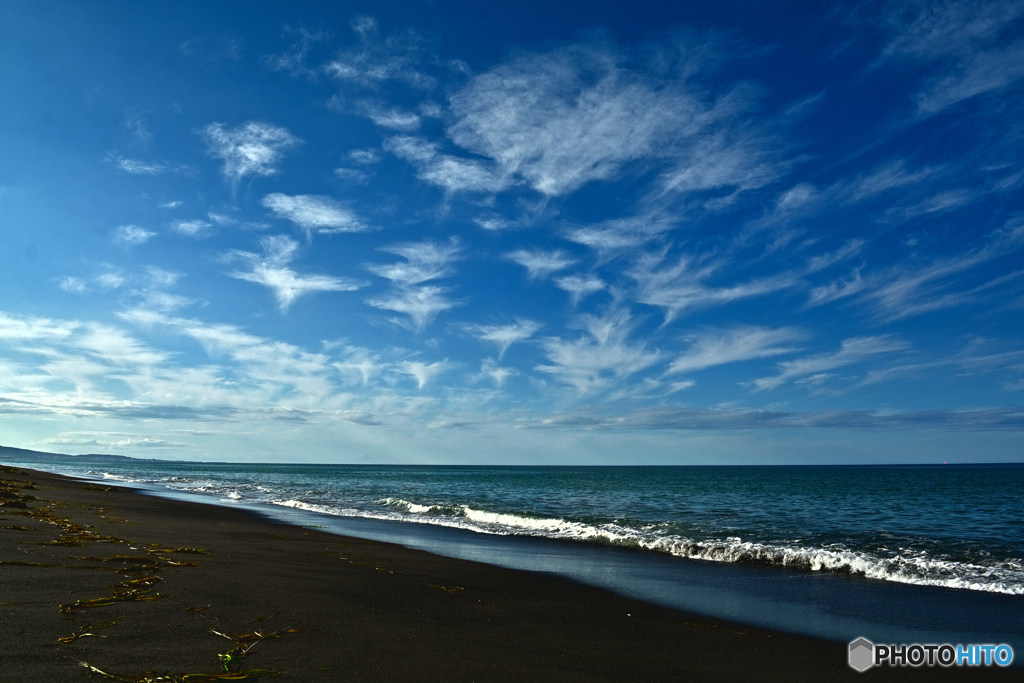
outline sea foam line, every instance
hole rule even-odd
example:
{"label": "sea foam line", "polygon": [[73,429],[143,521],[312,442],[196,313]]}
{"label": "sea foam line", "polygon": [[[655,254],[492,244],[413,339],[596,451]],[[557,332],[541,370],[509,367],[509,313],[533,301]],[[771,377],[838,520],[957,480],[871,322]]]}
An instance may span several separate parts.
{"label": "sea foam line", "polygon": [[658,536],[613,523],[594,525],[557,518],[535,518],[505,513],[496,513],[453,504],[423,505],[397,498],[386,498],[377,502],[383,509],[378,511],[313,504],[293,499],[271,501],[275,504],[325,514],[428,524],[499,535],[522,535],[641,548],[687,558],[729,563],[769,565],[804,570],[857,575],[880,580],[1017,595],[1024,595],[1024,570],[1012,567],[995,567],[906,555],[883,557],[848,550],[752,542],[736,538],[696,540],[674,535]]}

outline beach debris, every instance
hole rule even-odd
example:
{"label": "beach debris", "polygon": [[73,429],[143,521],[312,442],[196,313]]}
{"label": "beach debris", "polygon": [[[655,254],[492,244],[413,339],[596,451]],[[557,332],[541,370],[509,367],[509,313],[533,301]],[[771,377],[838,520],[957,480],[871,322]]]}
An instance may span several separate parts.
{"label": "beach debris", "polygon": [[239,635],[230,635],[210,628],[211,632],[234,642],[236,646],[226,653],[218,655],[226,672],[232,673],[238,666],[251,649],[264,640],[280,638],[287,634],[300,632],[295,628],[287,628],[265,634],[260,631]]}
{"label": "beach debris", "polygon": [[120,586],[128,588],[136,588],[142,586],[151,586],[163,580],[159,576],[153,575],[152,576],[142,577],[134,579],[127,579],[119,583]]}
{"label": "beach debris", "polygon": [[111,597],[90,599],[79,599],[73,603],[63,604],[59,606],[61,612],[68,615],[73,615],[83,609],[109,606],[119,602],[140,602],[158,600],[167,597],[159,592],[151,595],[152,591],[145,589],[126,589],[115,591]]}
{"label": "beach debris", "polygon": [[187,612],[194,613],[198,613],[203,611],[207,609],[212,606],[212,603],[205,606],[186,606],[185,609]]}
{"label": "beach debris", "polygon": [[165,547],[158,544],[150,544],[149,546],[142,548],[145,552],[154,553],[173,553],[188,554],[213,555],[210,553],[204,549],[192,547]]}
{"label": "beach debris", "polygon": [[92,631],[108,628],[115,626],[118,620],[125,617],[121,616],[102,624],[95,625],[87,623],[81,626],[78,631],[70,636],[61,637],[57,640],[62,643],[70,643],[84,637],[94,636],[95,637],[107,637],[103,635],[94,633]]}
{"label": "beach debris", "polygon": [[453,587],[448,587],[440,585],[426,584],[428,587],[432,587],[439,588],[446,592],[451,593],[457,593],[466,590],[462,587],[455,586]]}
{"label": "beach debris", "polygon": [[75,660],[91,674],[97,675],[121,683],[215,683],[219,681],[228,681],[257,680],[263,677],[274,677],[279,676],[280,672],[267,669],[255,669],[244,672],[231,672],[220,674],[185,674],[179,675],[149,671],[130,677],[119,676],[105,671],[93,665],[83,661]]}

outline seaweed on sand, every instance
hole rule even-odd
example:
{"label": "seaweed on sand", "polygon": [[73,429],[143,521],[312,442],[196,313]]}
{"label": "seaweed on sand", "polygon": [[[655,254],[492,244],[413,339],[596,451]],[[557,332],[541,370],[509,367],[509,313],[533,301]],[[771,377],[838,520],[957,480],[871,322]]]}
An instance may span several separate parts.
{"label": "seaweed on sand", "polygon": [[93,631],[112,627],[118,622],[116,621],[125,617],[121,616],[109,621],[105,623],[96,625],[88,623],[81,626],[76,633],[69,636],[57,638],[60,643],[70,643],[84,637],[107,637],[103,635],[94,633]]}
{"label": "seaweed on sand", "polygon": [[280,638],[287,634],[300,632],[295,628],[287,628],[265,634],[260,631],[239,635],[231,635],[211,629],[212,633],[223,637],[235,643],[235,647],[225,653],[218,655],[223,665],[225,671],[230,673],[234,671],[251,649],[264,640]]}
{"label": "seaweed on sand", "polygon": [[95,674],[107,679],[121,683],[215,683],[219,681],[228,681],[257,680],[262,677],[274,677],[280,675],[280,672],[264,669],[256,669],[245,672],[232,672],[220,674],[186,674],[178,675],[167,673],[160,674],[152,671],[145,672],[129,677],[119,676],[102,670],[84,661],[76,660],[82,666],[88,670],[90,674]]}

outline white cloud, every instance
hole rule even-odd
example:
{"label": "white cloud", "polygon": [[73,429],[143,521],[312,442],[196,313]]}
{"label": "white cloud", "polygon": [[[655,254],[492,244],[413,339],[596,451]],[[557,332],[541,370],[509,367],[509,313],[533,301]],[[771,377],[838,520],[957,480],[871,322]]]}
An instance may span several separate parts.
{"label": "white cloud", "polygon": [[162,173],[165,169],[164,165],[159,163],[147,162],[122,157],[118,155],[114,155],[111,160],[116,164],[119,169],[127,173],[138,175],[153,175]]}
{"label": "white cloud", "polygon": [[472,221],[482,229],[494,232],[511,228],[516,226],[516,223],[497,216],[492,216],[488,217],[477,217]]}
{"label": "white cloud", "polygon": [[526,268],[530,279],[537,279],[544,278],[555,272],[566,268],[576,263],[575,259],[571,258],[567,253],[561,250],[548,251],[520,249],[506,254],[504,258],[512,261]]}
{"label": "white cloud", "polygon": [[366,266],[371,272],[392,282],[394,286],[389,293],[365,301],[368,305],[385,310],[390,310],[409,316],[409,323],[396,318],[392,321],[418,333],[431,323],[438,314],[462,304],[447,297],[448,289],[440,286],[421,286],[424,282],[450,276],[453,272],[452,265],[459,257],[461,246],[453,239],[446,243],[429,241],[414,243],[402,243],[386,247],[381,250],[404,257],[405,262]]}
{"label": "white cloud", "polygon": [[[591,181],[613,179],[631,164],[658,162],[674,167],[660,181],[666,191],[690,191],[729,187],[744,189],[762,186],[782,171],[771,152],[771,137],[746,123],[756,103],[751,89],[739,87],[714,101],[702,87],[690,87],[684,77],[657,78],[627,67],[627,57],[599,44],[579,44],[543,54],[525,54],[478,76],[451,96],[451,110],[457,121],[447,130],[451,139],[462,148],[495,161],[505,176],[517,175],[538,192],[550,197],[567,194]],[[676,58],[690,77],[702,68],[708,50],[682,45]]]}
{"label": "white cloud", "polygon": [[555,280],[555,284],[560,288],[571,294],[572,307],[576,307],[584,299],[590,295],[602,290],[606,287],[605,283],[600,279],[592,275],[580,276],[566,276]]}
{"label": "white cloud", "polygon": [[124,248],[129,248],[143,244],[153,237],[157,233],[146,230],[138,226],[129,224],[117,227],[113,232],[113,241],[120,246]]}
{"label": "white cloud", "polygon": [[666,325],[682,313],[712,306],[719,306],[750,297],[760,296],[793,286],[798,282],[794,276],[786,274],[757,279],[738,284],[714,287],[705,284],[723,264],[702,265],[689,256],[681,257],[675,265],[663,266],[664,255],[660,254],[648,254],[641,258],[627,274],[638,282],[637,301],[664,309]]}
{"label": "white cloud", "polygon": [[263,255],[240,251],[233,252],[233,256],[247,262],[250,267],[250,271],[232,271],[229,276],[265,286],[273,291],[283,314],[297,298],[311,293],[327,291],[353,291],[367,285],[366,283],[344,278],[321,275],[302,275],[286,266],[297,256],[298,244],[286,236],[278,235],[266,237],[260,240],[264,251]]}
{"label": "white cloud", "polygon": [[860,254],[865,244],[865,240],[854,239],[849,241],[840,248],[828,253],[820,254],[809,259],[807,264],[806,271],[810,273],[818,272],[826,269],[836,264],[850,259]]}
{"label": "white cloud", "polygon": [[933,167],[927,167],[914,170],[908,169],[905,160],[899,159],[880,166],[867,173],[847,182],[837,184],[841,198],[844,203],[852,203],[864,200],[890,190],[915,185],[939,173],[940,169]]}
{"label": "white cloud", "polygon": [[172,231],[184,236],[196,238],[204,238],[209,236],[209,230],[213,225],[209,222],[200,219],[188,220],[190,221],[182,220],[176,221],[171,224]]}
{"label": "white cloud", "polygon": [[94,280],[98,286],[104,289],[116,289],[122,286],[125,282],[125,277],[118,271],[111,268],[106,271],[96,276]]}
{"label": "white cloud", "polygon": [[891,10],[882,17],[891,38],[879,60],[933,65],[934,74],[914,97],[920,113],[927,116],[938,112],[958,102],[980,94],[1002,90],[1024,77],[1024,42],[1019,39],[1006,45],[1005,38],[1014,36],[1014,28],[1024,14],[1024,2],[1011,1],[1007,2],[949,2],[936,11],[929,11],[922,6],[915,11],[904,8]]}
{"label": "white cloud", "polygon": [[[764,215],[748,224],[748,230],[788,227],[795,223],[826,215],[838,205],[849,205],[864,202],[888,193],[892,198],[885,203],[890,207],[884,214],[889,218],[905,219],[930,210],[942,210],[953,206],[942,207],[928,199],[917,208],[907,208],[906,203],[918,195],[913,186],[923,185],[923,181],[940,174],[942,169],[934,167],[909,169],[905,160],[898,159],[883,164],[853,178],[840,179],[828,187],[820,188],[806,182],[802,182],[790,187],[779,194],[772,208],[766,211]],[[898,196],[890,192],[896,189],[904,189]]]}
{"label": "white cloud", "polygon": [[567,230],[564,236],[569,240],[594,249],[604,259],[625,251],[630,251],[660,237],[675,227],[676,221],[661,215],[652,213],[617,219],[610,219],[596,224]]}
{"label": "white cloud", "polygon": [[438,314],[462,304],[447,297],[448,289],[440,286],[422,286],[398,288],[384,295],[366,300],[368,305],[385,310],[391,310],[409,317],[410,323],[397,319],[391,320],[417,333],[421,332],[435,319]]}
{"label": "white cloud", "polygon": [[384,149],[412,163],[418,170],[417,178],[444,189],[447,193],[462,192],[499,192],[509,186],[509,179],[496,171],[492,164],[473,159],[469,159],[440,153],[436,145],[421,138],[405,136],[398,136],[385,140],[383,145]]}
{"label": "white cloud", "polygon": [[780,355],[794,351],[793,347],[781,346],[803,337],[799,332],[791,328],[738,327],[731,329],[708,330],[685,337],[691,346],[686,352],[671,363],[667,371],[670,375],[696,371],[718,365]]}
{"label": "white cloud", "polygon": [[304,229],[309,239],[314,231],[320,234],[329,234],[347,232],[360,232],[368,229],[366,223],[356,214],[344,205],[328,197],[312,195],[299,195],[291,196],[280,193],[274,193],[263,197],[262,204],[280,217],[290,220]]}
{"label": "white cloud", "polygon": [[316,72],[306,64],[306,59],[313,46],[330,38],[330,34],[324,31],[311,32],[302,27],[296,28],[285,26],[283,32],[294,37],[294,41],[287,52],[264,57],[263,61],[271,70],[288,72],[293,76],[314,77]]}
{"label": "white cloud", "polygon": [[421,121],[420,116],[412,112],[396,107],[386,109],[377,105],[365,103],[358,109],[362,114],[373,121],[379,127],[406,132],[413,131],[420,127]]}
{"label": "white cloud", "polygon": [[249,122],[232,129],[226,129],[221,123],[214,123],[205,127],[202,132],[207,142],[209,155],[223,160],[222,172],[235,189],[242,178],[249,175],[266,176],[278,173],[277,165],[285,152],[301,142],[284,128],[261,122]]}
{"label": "white cloud", "polygon": [[860,362],[871,357],[883,354],[890,354],[908,349],[910,344],[886,335],[850,338],[843,341],[840,350],[832,353],[822,353],[791,361],[784,361],[777,364],[781,371],[775,376],[756,379],[753,383],[756,391],[772,390],[790,381],[815,376],[830,370]]}
{"label": "white cloud", "polygon": [[28,317],[13,317],[0,311],[0,338],[8,342],[35,341],[61,342],[71,337],[80,326],[78,321],[65,321],[46,318]]}
{"label": "white cloud", "polygon": [[322,68],[327,74],[339,80],[374,87],[382,85],[390,81],[397,81],[418,89],[430,89],[436,85],[436,79],[421,68],[422,64],[434,61],[433,53],[421,35],[413,30],[395,33],[383,39],[379,39],[379,28],[375,19],[368,17],[358,17],[352,21],[352,27],[360,39],[359,45],[342,51]]}
{"label": "white cloud", "polygon": [[183,204],[183,202],[179,200],[167,202],[159,205],[159,208],[164,208],[173,209],[181,207]]}
{"label": "white cloud", "polygon": [[60,281],[59,285],[62,290],[71,293],[83,293],[87,290],[87,286],[84,281],[79,278],[71,276],[67,276]]}
{"label": "white cloud", "polygon": [[1017,271],[995,277],[982,284],[966,289],[956,286],[969,272],[990,261],[1013,254],[1024,248],[1024,224],[1012,225],[988,235],[986,244],[963,254],[945,257],[934,257],[919,265],[899,264],[863,277],[858,269],[851,277],[812,289],[807,306],[813,307],[844,298],[859,296],[860,300],[870,305],[878,318],[890,321],[964,304],[987,294],[998,293],[999,286],[1017,277],[1022,273]]}
{"label": "white cloud", "polygon": [[359,184],[365,184],[370,178],[370,174],[362,170],[346,168],[336,168],[334,171],[335,176],[344,181]]}
{"label": "white cloud", "polygon": [[355,163],[364,164],[375,164],[379,162],[381,158],[379,153],[376,149],[370,148],[360,149],[351,150],[348,154],[349,159]]}
{"label": "white cloud", "polygon": [[418,388],[422,390],[434,377],[450,369],[450,364],[446,361],[439,361],[429,364],[416,361],[407,361],[400,363],[398,367],[400,371],[413,377],[416,379]]}
{"label": "white cloud", "polygon": [[495,384],[496,388],[501,388],[508,378],[519,374],[515,369],[498,366],[496,360],[488,358],[484,360],[481,364],[480,372],[477,378],[489,377]]}
{"label": "white cloud", "polygon": [[165,173],[173,173],[181,175],[195,175],[195,170],[187,165],[145,161],[127,158],[115,153],[107,154],[106,160],[116,165],[121,171],[135,175],[155,175]]}
{"label": "white cloud", "polygon": [[482,325],[468,325],[466,329],[480,340],[494,343],[498,348],[498,360],[500,361],[509,347],[515,343],[528,339],[543,326],[539,323],[528,320],[518,320],[514,323],[507,325],[496,325],[492,326]]}
{"label": "white cloud", "polygon": [[538,365],[535,369],[552,375],[560,381],[573,387],[579,396],[589,396],[605,391],[621,381],[659,362],[663,356],[659,351],[648,350],[643,343],[631,345],[626,341],[633,327],[629,312],[617,309],[601,317],[587,315],[579,316],[577,323],[591,335],[571,341],[556,337],[547,339],[542,343],[551,365]]}
{"label": "white cloud", "polygon": [[149,277],[150,285],[157,288],[165,288],[174,286],[183,275],[180,273],[169,271],[153,266],[147,266],[146,270]]}
{"label": "white cloud", "polygon": [[145,146],[149,145],[153,137],[147,126],[146,117],[146,112],[136,110],[128,112],[122,122],[123,126],[135,140],[139,144]]}
{"label": "white cloud", "polygon": [[449,276],[453,273],[452,265],[459,257],[461,247],[456,239],[452,239],[447,243],[428,241],[412,243],[401,243],[381,248],[385,252],[395,254],[404,258],[407,262],[378,265],[369,265],[368,269],[379,276],[390,280],[396,285],[405,287]]}

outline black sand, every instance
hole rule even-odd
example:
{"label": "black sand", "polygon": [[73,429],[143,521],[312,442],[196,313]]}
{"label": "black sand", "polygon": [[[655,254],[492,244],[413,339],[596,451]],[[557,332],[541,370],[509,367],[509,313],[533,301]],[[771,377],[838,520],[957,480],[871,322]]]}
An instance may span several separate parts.
{"label": "black sand", "polygon": [[432,555],[420,551],[276,523],[241,510],[173,501],[29,470],[2,467],[0,480],[0,681],[167,681],[265,680],[273,676],[298,681],[788,681],[895,679],[1022,679],[1021,669],[874,669],[859,675],[847,666],[844,644],[753,628],[655,606],[554,577]]}

